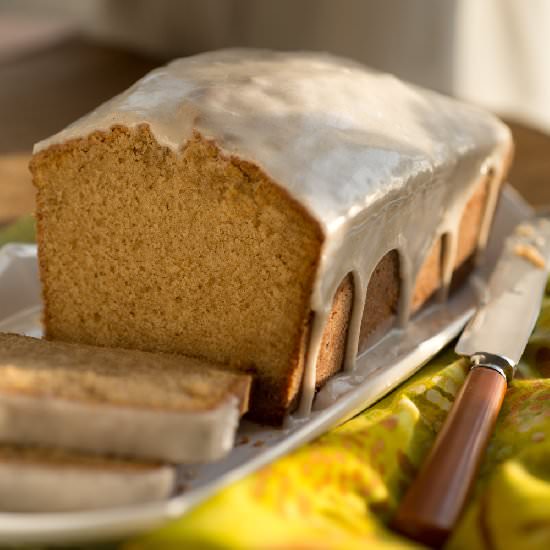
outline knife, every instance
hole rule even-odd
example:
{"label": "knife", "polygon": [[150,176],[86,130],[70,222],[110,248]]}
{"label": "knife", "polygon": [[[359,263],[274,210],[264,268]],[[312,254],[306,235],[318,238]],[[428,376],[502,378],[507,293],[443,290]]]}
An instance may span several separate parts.
{"label": "knife", "polygon": [[471,367],[464,384],[459,392],[430,452],[402,501],[392,522],[393,529],[429,546],[439,546],[444,543],[461,514],[495,425],[507,388],[514,376],[516,367],[537,319],[548,275],[550,260],[550,220],[535,219],[519,225],[505,242],[503,251],[488,284],[486,298],[465,328],[455,348],[457,354],[469,357]]}

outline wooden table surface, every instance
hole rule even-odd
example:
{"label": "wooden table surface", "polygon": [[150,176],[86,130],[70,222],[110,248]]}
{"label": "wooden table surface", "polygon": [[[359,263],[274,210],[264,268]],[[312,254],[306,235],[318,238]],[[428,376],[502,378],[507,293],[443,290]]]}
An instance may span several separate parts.
{"label": "wooden table surface", "polygon": [[33,144],[57,131],[130,85],[154,67],[165,61],[161,59],[149,59],[118,48],[98,45],[74,36],[64,37],[61,41],[53,40],[37,49],[22,48],[20,54],[10,51],[10,56],[0,54],[0,225],[4,225],[19,216],[34,211],[34,193],[31,183],[28,165]]}
{"label": "wooden table surface", "polygon": [[[107,99],[126,88],[153,67],[165,60],[149,59],[117,48],[95,45],[78,38],[69,38],[49,46],[4,59],[0,57],[0,99],[0,226],[5,224],[23,214],[32,212],[34,207],[34,194],[28,170],[28,163],[33,143],[52,134]],[[508,121],[512,126],[516,143],[516,157],[510,178],[511,183],[535,206],[550,205],[550,137],[533,129]]]}

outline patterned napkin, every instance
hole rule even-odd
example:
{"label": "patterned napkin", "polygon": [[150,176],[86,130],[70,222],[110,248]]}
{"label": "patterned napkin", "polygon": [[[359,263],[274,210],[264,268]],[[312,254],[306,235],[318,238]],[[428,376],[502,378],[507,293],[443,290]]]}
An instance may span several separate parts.
{"label": "patterned napkin", "polygon": [[[467,373],[468,364],[449,349],[441,353],[412,378],[379,402],[342,426],[224,490],[185,516],[157,530],[122,544],[126,550],[199,548],[214,549],[393,549],[418,547],[406,539],[392,533],[386,526],[405,490],[430,447]],[[549,286],[538,322],[519,367],[517,376],[508,392],[472,497],[461,521],[446,547],[450,549],[525,550],[550,548],[550,290]],[[19,237],[24,241],[32,231],[32,222],[26,220],[10,230],[10,238]],[[0,245],[5,238],[0,232]]]}

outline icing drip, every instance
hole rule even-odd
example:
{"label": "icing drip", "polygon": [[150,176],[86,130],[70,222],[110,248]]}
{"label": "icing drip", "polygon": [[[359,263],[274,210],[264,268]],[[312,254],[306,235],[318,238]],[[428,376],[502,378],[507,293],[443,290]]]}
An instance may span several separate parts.
{"label": "icing drip", "polygon": [[[195,131],[216,142],[222,151],[253,162],[304,206],[320,224],[326,236],[311,300],[314,315],[303,380],[300,413],[309,414],[315,390],[315,370],[321,339],[337,286],[348,273],[353,272],[355,291],[347,345],[345,369],[354,369],[361,319],[369,277],[383,255],[394,248],[399,252],[402,283],[397,326],[405,327],[409,317],[412,289],[424,257],[434,239],[445,235],[443,298],[450,281],[456,250],[457,231],[462,211],[478,179],[487,166],[501,166],[512,145],[508,129],[492,116],[476,108],[406,84],[389,75],[376,72],[348,60],[318,53],[283,53],[254,50],[225,50],[177,60],[148,74],[135,85],[59,133],[35,146],[36,151],[118,125],[132,127],[146,123],[159,143],[178,152]],[[484,247],[497,196],[499,177],[493,178],[479,244]]]}
{"label": "icing drip", "polygon": [[[396,326],[400,329],[406,328],[411,314],[412,293],[416,279],[426,255],[418,254],[417,250],[429,251],[429,245],[437,238],[443,237],[442,279],[437,301],[444,302],[447,298],[456,260],[459,227],[462,215],[473,190],[485,175],[484,163],[489,162],[486,158],[473,173],[465,173],[470,176],[464,180],[459,178],[465,174],[461,173],[449,181],[461,188],[458,194],[449,203],[441,202],[439,216],[435,216],[427,233],[418,236],[419,241],[425,240],[424,248],[405,234],[415,227],[414,223],[391,224],[382,227],[395,231],[394,239],[389,238],[392,233],[388,232],[385,240],[375,239],[361,247],[342,246],[337,262],[341,267],[335,281],[340,281],[350,271],[354,273],[355,288],[354,299],[346,349],[344,371],[354,371],[358,352],[359,332],[367,289],[371,274],[382,257],[392,249],[398,250],[400,257],[401,290]],[[304,380],[298,415],[307,416],[311,412],[315,393],[316,368],[323,331],[330,315],[331,297],[338,287],[337,283],[323,298],[323,308],[315,310],[316,315],[312,328],[304,376]],[[478,240],[478,261],[486,244],[498,197],[499,185],[503,174],[494,174],[490,175],[487,199]],[[369,230],[375,231],[375,227],[380,221],[375,213],[373,220],[361,229],[366,240],[369,235]],[[404,200],[398,203],[400,208],[411,209]],[[392,207],[397,206],[395,202],[390,201]],[[442,185],[451,185],[442,180]],[[417,203],[412,201],[414,207]]]}

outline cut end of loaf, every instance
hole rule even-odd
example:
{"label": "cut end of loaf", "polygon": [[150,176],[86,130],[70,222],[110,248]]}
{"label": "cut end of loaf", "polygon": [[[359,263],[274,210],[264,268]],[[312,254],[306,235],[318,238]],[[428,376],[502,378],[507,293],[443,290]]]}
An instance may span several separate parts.
{"label": "cut end of loaf", "polygon": [[323,239],[321,228],[298,203],[253,165],[223,155],[215,145],[196,133],[179,154],[158,144],[145,124],[134,129],[119,127],[47,149],[34,156],[31,167],[37,192],[37,217],[40,267],[43,286],[45,331],[48,338],[71,342],[183,354],[212,360],[255,375],[250,408],[255,418],[280,422],[297,397],[303,364],[300,349],[309,316],[309,303]]}

